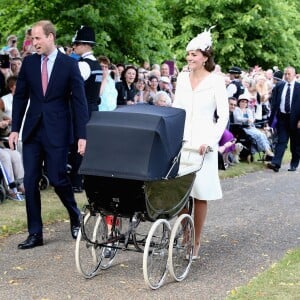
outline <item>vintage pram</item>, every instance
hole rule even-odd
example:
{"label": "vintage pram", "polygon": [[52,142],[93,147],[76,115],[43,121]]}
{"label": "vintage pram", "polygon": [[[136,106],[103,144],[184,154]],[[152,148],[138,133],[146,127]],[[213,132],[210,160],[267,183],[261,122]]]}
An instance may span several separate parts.
{"label": "vintage pram", "polygon": [[[99,270],[110,268],[118,249],[143,252],[143,273],[146,284],[153,289],[159,288],[163,283],[168,270],[176,281],[182,281],[187,275],[191,266],[194,243],[194,230],[193,221],[190,215],[193,201],[189,196],[195,176],[195,172],[199,170],[199,166],[187,165],[179,170],[180,153],[182,148],[185,117],[185,111],[180,109],[148,105],[122,106],[111,112],[94,112],[87,126],[87,149],[80,170],[84,177],[84,185],[88,201],[82,214],[81,227],[76,243],[75,256],[77,269],[86,278],[90,278],[96,275]],[[138,229],[142,220],[153,222],[148,234],[140,234]],[[172,229],[169,221],[177,217]],[[112,223],[108,225],[107,216],[112,216]],[[186,213],[177,216],[186,207]],[[123,228],[126,220],[127,228]]]}

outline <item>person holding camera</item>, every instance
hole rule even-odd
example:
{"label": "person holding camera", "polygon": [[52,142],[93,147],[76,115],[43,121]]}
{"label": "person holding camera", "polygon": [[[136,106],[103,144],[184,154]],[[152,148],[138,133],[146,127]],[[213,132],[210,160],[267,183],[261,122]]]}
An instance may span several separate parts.
{"label": "person holding camera", "polygon": [[10,59],[8,54],[0,54],[0,97],[10,92],[6,89],[6,82],[8,78],[8,77],[12,75],[12,72],[10,66]]}
{"label": "person holding camera", "polygon": [[1,49],[0,60],[0,97],[4,95],[8,92],[10,92],[6,90],[6,81],[8,77],[13,74],[12,73],[10,67],[10,58],[9,51],[17,48],[17,36],[15,35],[11,35],[7,37],[7,45],[5,46]]}

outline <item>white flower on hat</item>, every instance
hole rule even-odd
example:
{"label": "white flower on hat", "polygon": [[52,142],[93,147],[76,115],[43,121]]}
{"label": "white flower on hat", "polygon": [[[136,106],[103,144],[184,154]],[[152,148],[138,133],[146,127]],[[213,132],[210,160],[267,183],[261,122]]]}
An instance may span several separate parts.
{"label": "white flower on hat", "polygon": [[204,51],[210,48],[212,45],[211,29],[212,29],[217,26],[213,26],[208,29],[207,31],[205,28],[204,32],[203,32],[199,34],[189,42],[186,48],[186,51],[191,51],[200,50]]}

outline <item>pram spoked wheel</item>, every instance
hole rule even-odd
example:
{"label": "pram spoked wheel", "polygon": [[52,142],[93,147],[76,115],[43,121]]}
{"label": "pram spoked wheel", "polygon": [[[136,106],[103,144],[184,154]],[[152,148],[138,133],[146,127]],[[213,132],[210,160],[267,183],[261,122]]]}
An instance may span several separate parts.
{"label": "pram spoked wheel", "polygon": [[105,269],[109,268],[113,262],[117,253],[120,240],[119,239],[121,229],[122,225],[122,221],[121,218],[117,218],[115,226],[114,224],[110,230],[108,230],[106,219],[102,217],[101,220],[99,217],[95,226],[94,237],[97,244],[105,243],[107,246],[98,246],[93,249],[95,256],[95,261],[100,263],[100,268]]}
{"label": "pram spoked wheel", "polygon": [[176,221],[172,229],[169,247],[169,260],[168,264],[169,268],[169,272],[176,281],[182,281],[187,275],[191,266],[194,246],[194,227],[193,220],[190,215],[186,214],[182,214]]}
{"label": "pram spoked wheel", "polygon": [[75,259],[76,265],[78,272],[82,274],[86,278],[91,278],[95,276],[100,265],[101,260],[97,261],[97,244],[95,243],[96,237],[96,224],[101,222],[102,218],[99,213],[92,215],[89,211],[84,217],[83,221],[81,225],[81,229],[79,230],[76,242],[75,251]]}
{"label": "pram spoked wheel", "polygon": [[48,177],[44,174],[43,174],[40,179],[39,184],[39,188],[40,190],[44,190],[48,188],[50,184]]}
{"label": "pram spoked wheel", "polygon": [[168,252],[170,236],[171,230],[169,222],[164,219],[159,219],[155,221],[150,230],[147,238],[144,250],[143,259],[143,271],[144,279],[146,283],[150,288],[154,289],[158,289],[163,283],[167,273],[168,256]]}

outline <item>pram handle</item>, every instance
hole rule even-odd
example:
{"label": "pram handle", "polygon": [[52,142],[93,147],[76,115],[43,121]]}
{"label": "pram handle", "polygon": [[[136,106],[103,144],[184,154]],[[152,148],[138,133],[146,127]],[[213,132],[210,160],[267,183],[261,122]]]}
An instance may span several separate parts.
{"label": "pram handle", "polygon": [[[183,149],[185,150],[199,153],[199,149],[186,147]],[[213,152],[213,148],[211,146],[207,146],[204,153],[206,154],[210,152]]]}
{"label": "pram handle", "polygon": [[[163,177],[164,180],[168,179],[170,174],[174,167],[178,162],[180,158],[181,153],[183,146],[183,144],[187,141],[183,141],[179,152],[174,158],[172,162],[172,165],[169,170],[165,177]],[[198,170],[200,170],[202,168],[204,161],[205,155],[210,152],[213,152],[213,148],[211,146],[207,146],[203,155],[202,156],[202,160],[200,166]],[[198,149],[192,148],[185,148],[187,147],[183,148],[188,151],[197,152],[198,154],[199,150]]]}
{"label": "pram handle", "polygon": [[[166,180],[167,179],[168,179],[170,174],[174,167],[178,162],[180,158],[182,147],[181,145],[181,147],[178,154],[173,158],[171,167],[170,168],[168,172],[165,177],[162,178]],[[183,143],[182,144],[183,146]]]}

